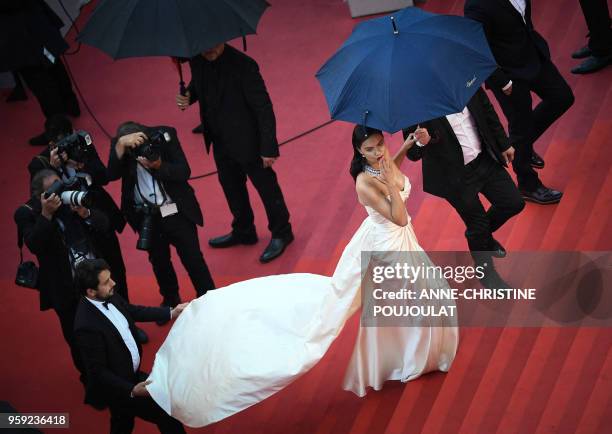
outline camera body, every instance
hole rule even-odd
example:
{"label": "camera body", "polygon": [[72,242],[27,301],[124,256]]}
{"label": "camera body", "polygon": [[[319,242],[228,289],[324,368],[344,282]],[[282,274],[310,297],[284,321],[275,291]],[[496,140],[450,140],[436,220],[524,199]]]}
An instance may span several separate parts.
{"label": "camera body", "polygon": [[138,250],[148,251],[151,247],[151,239],[153,234],[154,222],[154,215],[157,209],[153,206],[145,203],[146,204],[136,204],[135,207],[136,212],[142,214],[142,221],[138,232],[139,236],[136,246]]}
{"label": "camera body", "polygon": [[57,180],[44,193],[45,200],[53,194],[58,195],[64,205],[68,205],[84,207],[91,207],[93,200],[92,195],[87,191],[88,185],[87,180],[78,175],[72,177],[65,181]]}
{"label": "camera body", "polygon": [[161,155],[161,148],[164,143],[171,141],[171,137],[168,132],[161,130],[155,130],[147,133],[148,139],[141,145],[133,149],[132,152],[135,158],[139,157],[143,157],[150,161],[155,161],[159,159]]}
{"label": "camera body", "polygon": [[89,133],[82,130],[79,130],[63,138],[58,142],[56,143],[58,154],[59,155],[65,152],[67,155],[68,159],[78,162],[84,162],[91,151],[93,142]]}

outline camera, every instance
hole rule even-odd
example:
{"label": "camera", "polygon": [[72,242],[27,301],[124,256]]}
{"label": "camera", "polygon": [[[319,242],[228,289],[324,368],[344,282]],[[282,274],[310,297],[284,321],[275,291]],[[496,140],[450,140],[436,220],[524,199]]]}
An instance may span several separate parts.
{"label": "camera", "polygon": [[91,149],[93,143],[90,135],[86,131],[79,130],[63,138],[56,144],[58,155],[60,155],[65,152],[67,155],[68,159],[78,162],[84,162],[86,159]]}
{"label": "camera", "polygon": [[135,207],[137,212],[140,212],[143,216],[142,221],[139,232],[139,237],[137,241],[136,248],[140,250],[148,251],[151,247],[151,240],[153,235],[154,219],[154,215],[156,210],[153,206],[146,204],[139,204]]}
{"label": "camera", "polygon": [[66,181],[56,180],[43,195],[45,199],[49,198],[52,194],[58,195],[64,205],[68,205],[84,207],[90,207],[93,201],[90,193],[86,189],[86,183],[79,177],[75,176]]}
{"label": "camera", "polygon": [[141,145],[133,149],[133,153],[134,157],[143,157],[150,161],[155,161],[159,159],[161,155],[161,147],[164,142],[171,142],[171,137],[168,132],[161,130],[157,130],[147,133],[148,139]]}

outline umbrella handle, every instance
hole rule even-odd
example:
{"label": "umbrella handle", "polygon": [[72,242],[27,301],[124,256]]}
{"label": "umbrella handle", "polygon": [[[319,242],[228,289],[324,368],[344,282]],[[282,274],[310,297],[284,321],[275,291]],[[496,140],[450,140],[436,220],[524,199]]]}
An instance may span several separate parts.
{"label": "umbrella handle", "polygon": [[184,81],[181,79],[179,83],[179,89],[180,95],[185,96],[187,92]]}

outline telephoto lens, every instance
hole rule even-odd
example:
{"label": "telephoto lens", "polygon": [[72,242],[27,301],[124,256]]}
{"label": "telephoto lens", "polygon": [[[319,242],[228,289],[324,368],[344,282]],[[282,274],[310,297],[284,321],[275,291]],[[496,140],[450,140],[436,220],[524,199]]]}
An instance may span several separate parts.
{"label": "telephoto lens", "polygon": [[79,191],[73,191],[69,190],[61,193],[60,197],[63,204],[68,205],[82,207],[91,207],[92,203],[91,195],[87,192]]}
{"label": "telephoto lens", "polygon": [[148,251],[151,246],[151,239],[153,234],[153,230],[154,222],[153,215],[148,212],[144,212],[142,224],[139,233],[139,238],[137,242],[136,249],[141,250]]}

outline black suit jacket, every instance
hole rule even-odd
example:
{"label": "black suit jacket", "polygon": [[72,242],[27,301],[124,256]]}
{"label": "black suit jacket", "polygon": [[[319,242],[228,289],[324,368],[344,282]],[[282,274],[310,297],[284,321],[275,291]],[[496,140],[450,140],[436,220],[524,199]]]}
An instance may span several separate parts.
{"label": "black suit jacket", "polygon": [[[110,405],[118,400],[129,399],[132,389],[141,379],[138,371],[134,373],[132,357],[119,332],[112,322],[89,301],[82,297],[79,302],[75,317],[74,327],[75,344],[81,353],[87,374],[85,402],[94,405]],[[129,304],[116,293],[110,301],[123,315],[127,319],[131,333],[138,347],[139,354],[142,358],[142,350],[141,346],[136,338],[134,321],[147,322],[170,319],[170,307],[146,307]]]}
{"label": "black suit jacket", "polygon": [[235,160],[244,164],[259,160],[260,156],[277,157],[279,153],[276,135],[276,123],[272,104],[257,64],[254,59],[226,44],[223,54],[213,62],[209,62],[201,56],[196,56],[190,60],[192,80],[188,87],[191,95],[191,102],[200,101],[200,114],[203,127],[206,148],[209,152],[211,143],[221,148]]}
{"label": "black suit jacket", "polygon": [[[422,159],[423,181],[423,187],[426,192],[442,197],[450,197],[459,193],[463,184],[462,180],[464,164],[463,154],[458,140],[451,126],[445,116],[436,119],[421,123],[420,126],[428,130],[431,137],[429,144],[423,147],[413,146],[408,150],[407,155],[410,160],[415,161]],[[495,111],[484,90],[480,88],[467,104],[469,110],[476,124],[481,141],[482,151],[487,153],[496,161],[502,164],[503,160],[501,153],[510,147],[510,143]],[[405,137],[416,129],[415,125],[403,131]]]}
{"label": "black suit jacket", "polygon": [[[188,182],[191,172],[189,165],[179,142],[175,129],[167,126],[151,127],[151,131],[160,129],[168,132],[171,138],[171,142],[164,142],[161,151],[161,167],[157,170],[150,170],[157,182],[162,182],[167,193],[176,204],[179,211],[195,224],[203,226],[203,218],[201,210],[193,189]],[[117,157],[115,149],[117,137],[111,143],[107,173],[110,181],[122,178],[121,209],[131,227],[137,232],[140,228],[141,216],[134,208],[134,192],[137,180],[137,161],[126,153],[121,160]]]}
{"label": "black suit jacket", "polygon": [[531,0],[526,0],[525,22],[520,14],[508,0],[466,0],[464,7],[464,15],[482,23],[491,50],[500,68],[487,80],[487,86],[494,88],[504,87],[512,79],[533,80],[539,72],[542,60],[550,60],[550,53],[548,45],[544,38],[535,30],[531,18]]}
{"label": "black suit jacket", "polygon": [[[22,236],[25,244],[28,248],[37,258],[39,267],[38,286],[41,310],[66,308],[73,304],[77,296],[73,286],[72,273],[68,253],[63,234],[55,219],[49,220],[42,216],[40,201],[36,198],[19,207],[15,213],[14,218],[18,228],[18,236]],[[91,209],[90,224],[86,226],[94,250],[100,239],[106,236],[109,224],[105,214],[95,209]]]}
{"label": "black suit jacket", "polygon": [[[92,146],[88,155],[87,161],[84,162],[84,167],[81,171],[90,175],[92,179],[92,184],[89,188],[90,193],[94,195],[95,206],[106,214],[109,219],[111,228],[117,232],[121,233],[126,225],[126,221],[119,208],[109,193],[103,187],[109,183],[106,168],[102,162],[95,148]],[[47,147],[38,155],[34,157],[28,165],[28,169],[31,179],[39,171],[45,169],[55,170],[61,178],[61,173],[54,167],[50,164],[50,151]]]}
{"label": "black suit jacket", "polygon": [[48,65],[49,61],[43,54],[43,46],[57,58],[68,49],[68,45],[59,31],[64,25],[62,21],[43,0],[1,0],[0,5],[0,72],[19,69],[23,67],[37,65]]}

